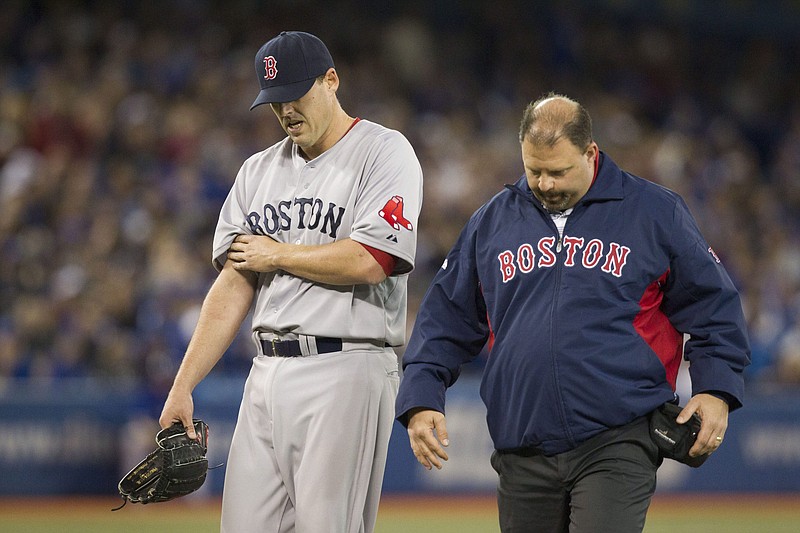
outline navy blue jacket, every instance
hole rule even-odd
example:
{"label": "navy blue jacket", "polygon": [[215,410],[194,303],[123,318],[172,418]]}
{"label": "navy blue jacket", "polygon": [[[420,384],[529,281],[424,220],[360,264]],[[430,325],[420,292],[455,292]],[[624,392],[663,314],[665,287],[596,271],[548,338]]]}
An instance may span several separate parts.
{"label": "navy blue jacket", "polygon": [[[404,372],[396,405],[397,419],[404,423],[408,409],[421,406],[444,412],[445,390],[457,380],[461,366],[479,354],[488,341],[490,349],[479,390],[487,410],[488,427],[496,449],[534,447],[549,455],[567,451],[606,429],[624,425],[675,398],[675,386],[682,353],[689,362],[693,394],[714,391],[729,400],[731,411],[741,406],[743,395],[743,369],[749,364],[750,350],[739,294],[711,247],[706,243],[683,200],[672,191],[621,170],[608,156],[603,155],[595,182],[569,215],[562,240],[549,214],[534,197],[524,176],[506,188],[473,214],[432,283],[422,303],[403,360]],[[683,347],[683,333],[689,338]]]}

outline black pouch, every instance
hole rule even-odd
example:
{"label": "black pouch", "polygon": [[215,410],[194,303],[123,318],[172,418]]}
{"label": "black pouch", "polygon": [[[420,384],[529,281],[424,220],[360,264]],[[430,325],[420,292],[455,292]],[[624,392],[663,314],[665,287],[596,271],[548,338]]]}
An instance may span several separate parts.
{"label": "black pouch", "polygon": [[658,447],[662,457],[672,459],[696,468],[702,465],[708,459],[708,454],[695,457],[689,456],[689,451],[695,442],[701,426],[701,419],[695,413],[685,424],[678,424],[676,419],[683,408],[674,403],[665,403],[652,412],[649,419],[650,434],[651,438]]}

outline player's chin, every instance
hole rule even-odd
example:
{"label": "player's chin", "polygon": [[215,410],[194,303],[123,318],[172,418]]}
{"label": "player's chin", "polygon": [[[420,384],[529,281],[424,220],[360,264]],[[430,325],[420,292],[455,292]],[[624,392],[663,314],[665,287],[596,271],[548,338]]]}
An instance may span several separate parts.
{"label": "player's chin", "polygon": [[292,142],[301,148],[305,148],[311,146],[313,143],[310,142],[310,136],[306,132],[302,131],[291,133],[287,131],[287,133]]}

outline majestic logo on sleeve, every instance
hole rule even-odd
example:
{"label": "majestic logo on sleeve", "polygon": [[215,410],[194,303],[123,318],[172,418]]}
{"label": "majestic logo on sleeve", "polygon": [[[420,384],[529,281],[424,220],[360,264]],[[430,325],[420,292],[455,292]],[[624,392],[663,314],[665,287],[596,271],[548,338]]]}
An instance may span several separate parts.
{"label": "majestic logo on sleeve", "polygon": [[392,197],[378,213],[393,229],[398,230],[402,228],[409,230],[413,229],[412,223],[403,216],[404,203],[402,197],[396,195]]}
{"label": "majestic logo on sleeve", "polygon": [[526,274],[537,268],[550,268],[556,265],[563,246],[563,266],[568,267],[580,266],[586,269],[593,269],[599,266],[601,271],[620,278],[631,250],[629,247],[613,242],[606,244],[599,239],[592,239],[587,242],[584,238],[565,235],[560,243],[556,243],[556,237],[544,237],[539,240],[536,246],[524,242],[516,251],[506,250],[497,255],[503,283],[507,283],[519,273]]}

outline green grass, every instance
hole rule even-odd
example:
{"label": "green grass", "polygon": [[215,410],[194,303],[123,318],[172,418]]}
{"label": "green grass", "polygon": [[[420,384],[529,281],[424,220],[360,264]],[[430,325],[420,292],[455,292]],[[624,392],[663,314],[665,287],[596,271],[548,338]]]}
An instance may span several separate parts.
{"label": "green grass", "polygon": [[[110,512],[117,500],[51,500],[47,499],[15,500],[0,500],[0,533],[136,533],[167,530],[171,533],[215,533],[219,531],[219,501],[207,503],[191,501],[143,506],[130,504],[118,512]],[[651,508],[645,533],[789,533],[800,532],[800,497],[773,498],[736,496],[728,497],[698,497],[656,500]],[[389,498],[382,505],[376,533],[499,533],[493,498],[473,498],[469,499],[416,497],[412,498]]]}
{"label": "green grass", "polygon": [[[774,496],[722,495],[698,495],[684,496],[656,496],[650,510],[644,533],[771,533],[800,533],[800,495]],[[390,500],[382,506],[376,533],[426,532],[439,533],[499,533],[494,497],[481,499],[448,499],[427,501],[423,498]]]}
{"label": "green grass", "polygon": [[689,533],[796,533],[800,530],[800,517],[781,517],[767,516],[745,517],[741,516],[731,517],[716,517],[710,518],[696,515],[687,517],[662,517],[649,520],[643,533],[674,533],[678,532]]}

